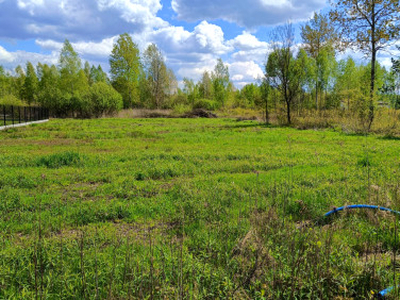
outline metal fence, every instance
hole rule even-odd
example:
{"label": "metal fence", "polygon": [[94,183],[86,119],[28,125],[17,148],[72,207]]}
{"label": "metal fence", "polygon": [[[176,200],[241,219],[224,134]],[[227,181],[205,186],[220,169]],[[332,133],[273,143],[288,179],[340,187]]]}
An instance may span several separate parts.
{"label": "metal fence", "polygon": [[0,126],[12,126],[18,124],[26,123],[44,120],[49,119],[49,110],[45,108],[31,106],[27,107],[17,106],[12,106],[0,105]]}

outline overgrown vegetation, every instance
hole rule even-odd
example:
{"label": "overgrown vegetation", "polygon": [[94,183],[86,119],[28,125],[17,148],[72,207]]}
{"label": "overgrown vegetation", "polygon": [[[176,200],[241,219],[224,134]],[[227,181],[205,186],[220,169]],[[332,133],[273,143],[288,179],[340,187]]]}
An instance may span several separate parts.
{"label": "overgrown vegetation", "polygon": [[256,121],[238,121],[229,119],[101,119],[97,120],[53,120],[48,123],[0,132],[0,298],[85,298],[89,299],[136,298],[218,298],[299,299],[369,298],[371,290],[381,290],[398,282],[399,219],[382,212],[347,212],[322,223],[321,216],[334,207],[355,203],[375,204],[400,210],[399,159],[398,141],[381,136],[357,135],[334,131],[305,131],[261,125]]}
{"label": "overgrown vegetation", "polygon": [[[338,117],[344,113],[358,119],[367,130],[371,129],[376,116],[376,109],[382,107],[399,109],[399,59],[393,56],[391,69],[384,68],[377,60],[378,52],[390,46],[399,38],[399,18],[400,8],[395,0],[367,1],[340,0],[332,2],[332,9],[328,14],[316,13],[301,29],[301,42],[295,39],[295,29],[289,24],[275,28],[271,35],[271,51],[266,54],[263,79],[236,88],[231,80],[228,65],[218,58],[213,70],[204,71],[197,83],[192,78],[184,78],[179,86],[174,73],[167,65],[161,49],[152,43],[141,54],[138,46],[128,33],[121,34],[114,44],[109,59],[110,79],[100,66],[91,66],[87,61],[83,64],[69,41],[65,40],[57,66],[39,63],[35,68],[29,61],[25,68],[18,66],[13,73],[4,71],[0,66],[0,103],[40,105],[50,109],[52,116],[88,118],[114,114],[122,109],[170,109],[180,114],[196,109],[216,110],[225,111],[237,108],[263,110],[265,121],[269,124],[269,114],[274,113],[287,124],[294,123],[297,114],[301,119],[311,114],[316,115],[338,113]],[[355,48],[368,56],[369,63],[365,64],[350,57],[338,60],[338,53]]]}

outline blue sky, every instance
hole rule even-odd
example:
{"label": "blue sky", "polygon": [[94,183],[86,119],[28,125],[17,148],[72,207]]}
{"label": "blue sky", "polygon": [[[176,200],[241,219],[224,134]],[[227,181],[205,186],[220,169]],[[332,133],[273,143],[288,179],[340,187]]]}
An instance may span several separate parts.
{"label": "blue sky", "polygon": [[217,59],[221,57],[228,66],[232,80],[237,87],[256,80],[262,76],[264,63],[270,48],[270,32],[275,26],[283,24],[289,20],[295,24],[299,34],[299,24],[310,18],[315,11],[328,10],[328,5],[325,0],[141,0],[0,0],[0,65],[11,71],[18,65],[25,65],[28,60],[34,63],[40,62],[57,64],[60,49],[64,40],[68,38],[83,61],[87,60],[92,64],[101,64],[104,69],[108,71],[108,60],[113,44],[121,33],[128,32],[143,51],[149,43],[156,43],[165,56],[167,65],[174,70],[179,81],[186,77],[198,80],[204,71],[213,69]]}

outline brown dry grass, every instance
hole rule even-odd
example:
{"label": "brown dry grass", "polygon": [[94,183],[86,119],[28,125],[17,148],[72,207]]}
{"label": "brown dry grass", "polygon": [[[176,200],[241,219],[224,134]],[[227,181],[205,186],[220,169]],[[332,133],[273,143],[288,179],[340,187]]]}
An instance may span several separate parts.
{"label": "brown dry grass", "polygon": [[119,118],[147,118],[168,117],[172,117],[172,110],[162,109],[151,110],[149,109],[125,109],[121,111],[114,117]]}

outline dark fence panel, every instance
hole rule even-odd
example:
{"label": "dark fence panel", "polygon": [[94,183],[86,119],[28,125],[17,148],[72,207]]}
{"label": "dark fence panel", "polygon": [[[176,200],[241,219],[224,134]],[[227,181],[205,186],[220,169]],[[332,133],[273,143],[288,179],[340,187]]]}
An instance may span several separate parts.
{"label": "dark fence panel", "polygon": [[6,126],[24,123],[37,121],[49,119],[49,110],[45,108],[40,107],[28,106],[30,107],[12,106],[0,105],[0,126]]}

